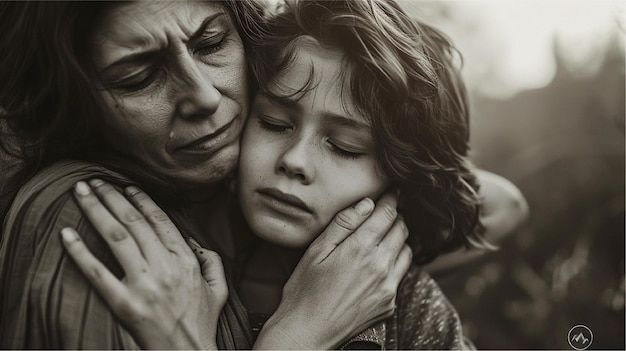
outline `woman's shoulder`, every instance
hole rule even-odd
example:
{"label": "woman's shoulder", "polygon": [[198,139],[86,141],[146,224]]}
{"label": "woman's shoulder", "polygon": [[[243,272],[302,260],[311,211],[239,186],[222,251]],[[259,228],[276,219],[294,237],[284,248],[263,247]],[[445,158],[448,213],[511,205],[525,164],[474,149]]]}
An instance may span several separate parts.
{"label": "woman's shoulder", "polygon": [[399,349],[474,349],[473,345],[465,339],[459,317],[455,309],[443,293],[438,285],[422,267],[415,266],[410,268],[398,290],[396,320],[391,331],[395,334]]}
{"label": "woman's shoulder", "polygon": [[105,179],[112,182],[121,184],[129,182],[127,178],[120,174],[110,170],[99,164],[84,161],[70,160],[64,160],[56,163],[38,172],[35,176],[25,183],[17,194],[5,219],[5,226],[14,222],[16,216],[29,216],[31,220],[40,215],[46,212],[45,210],[52,206],[58,205],[58,201],[71,197],[71,190],[78,181],[97,177]]}
{"label": "woman's shoulder", "polygon": [[17,198],[27,197],[44,192],[47,194],[62,193],[72,188],[77,181],[98,177],[121,181],[128,180],[124,176],[105,167],[97,163],[75,160],[63,160],[43,169],[27,182],[18,193]]}
{"label": "woman's shoulder", "polygon": [[77,161],[62,161],[39,172],[20,189],[4,222],[0,250],[0,313],[0,348],[18,349],[27,348],[43,349],[48,348],[92,348],[115,349],[123,345],[134,348],[133,340],[122,329],[108,309],[73,263],[66,255],[59,236],[60,230],[65,227],[75,228],[94,255],[119,277],[122,271],[107,246],[85,219],[73,198],[71,190],[76,182],[96,177],[108,180],[124,181],[125,178],[97,164]]}

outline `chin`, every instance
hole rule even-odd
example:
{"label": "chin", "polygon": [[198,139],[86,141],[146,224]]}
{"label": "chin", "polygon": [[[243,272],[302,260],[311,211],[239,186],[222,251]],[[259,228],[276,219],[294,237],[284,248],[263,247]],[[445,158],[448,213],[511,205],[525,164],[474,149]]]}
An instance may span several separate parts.
{"label": "chin", "polygon": [[[305,235],[306,230],[282,223],[283,224],[273,225],[271,223],[257,223],[250,225],[251,230],[260,238],[266,241],[279,246],[291,248],[306,248],[314,240],[316,236]],[[258,221],[261,222],[267,222],[265,221]]]}

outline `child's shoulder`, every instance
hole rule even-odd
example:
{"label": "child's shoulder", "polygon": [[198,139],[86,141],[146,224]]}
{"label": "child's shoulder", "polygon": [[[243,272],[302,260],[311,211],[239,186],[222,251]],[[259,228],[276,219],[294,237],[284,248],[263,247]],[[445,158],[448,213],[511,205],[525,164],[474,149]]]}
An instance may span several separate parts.
{"label": "child's shoulder", "polygon": [[445,296],[438,285],[422,267],[413,266],[408,271],[398,290],[396,316],[390,326],[391,331],[395,336],[396,345],[386,345],[391,349],[472,349],[473,345],[464,338],[459,317],[455,309]]}

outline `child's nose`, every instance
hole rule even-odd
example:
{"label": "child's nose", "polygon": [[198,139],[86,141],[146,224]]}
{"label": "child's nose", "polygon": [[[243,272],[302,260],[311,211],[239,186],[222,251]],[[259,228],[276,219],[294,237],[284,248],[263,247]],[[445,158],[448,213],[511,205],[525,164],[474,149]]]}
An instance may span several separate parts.
{"label": "child's nose", "polygon": [[295,179],[306,185],[311,183],[314,178],[314,169],[310,162],[311,151],[307,144],[307,140],[298,140],[293,144],[286,148],[279,159],[276,166],[276,172],[287,176],[287,177]]}

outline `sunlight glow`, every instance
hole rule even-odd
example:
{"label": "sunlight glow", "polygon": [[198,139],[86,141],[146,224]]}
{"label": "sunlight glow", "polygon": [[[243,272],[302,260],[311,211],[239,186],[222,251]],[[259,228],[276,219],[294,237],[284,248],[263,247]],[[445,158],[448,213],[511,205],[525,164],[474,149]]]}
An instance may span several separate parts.
{"label": "sunlight glow", "polygon": [[584,76],[595,74],[602,63],[608,47],[618,44],[623,52],[624,45],[624,27],[625,6],[623,1],[605,0],[594,1],[588,0],[525,0],[419,1],[405,0],[400,2],[407,11],[437,26],[450,36],[464,57],[463,72],[471,89],[480,94],[493,97],[506,98],[524,90],[544,87],[551,82],[556,73],[556,50],[565,69],[574,74]]}

